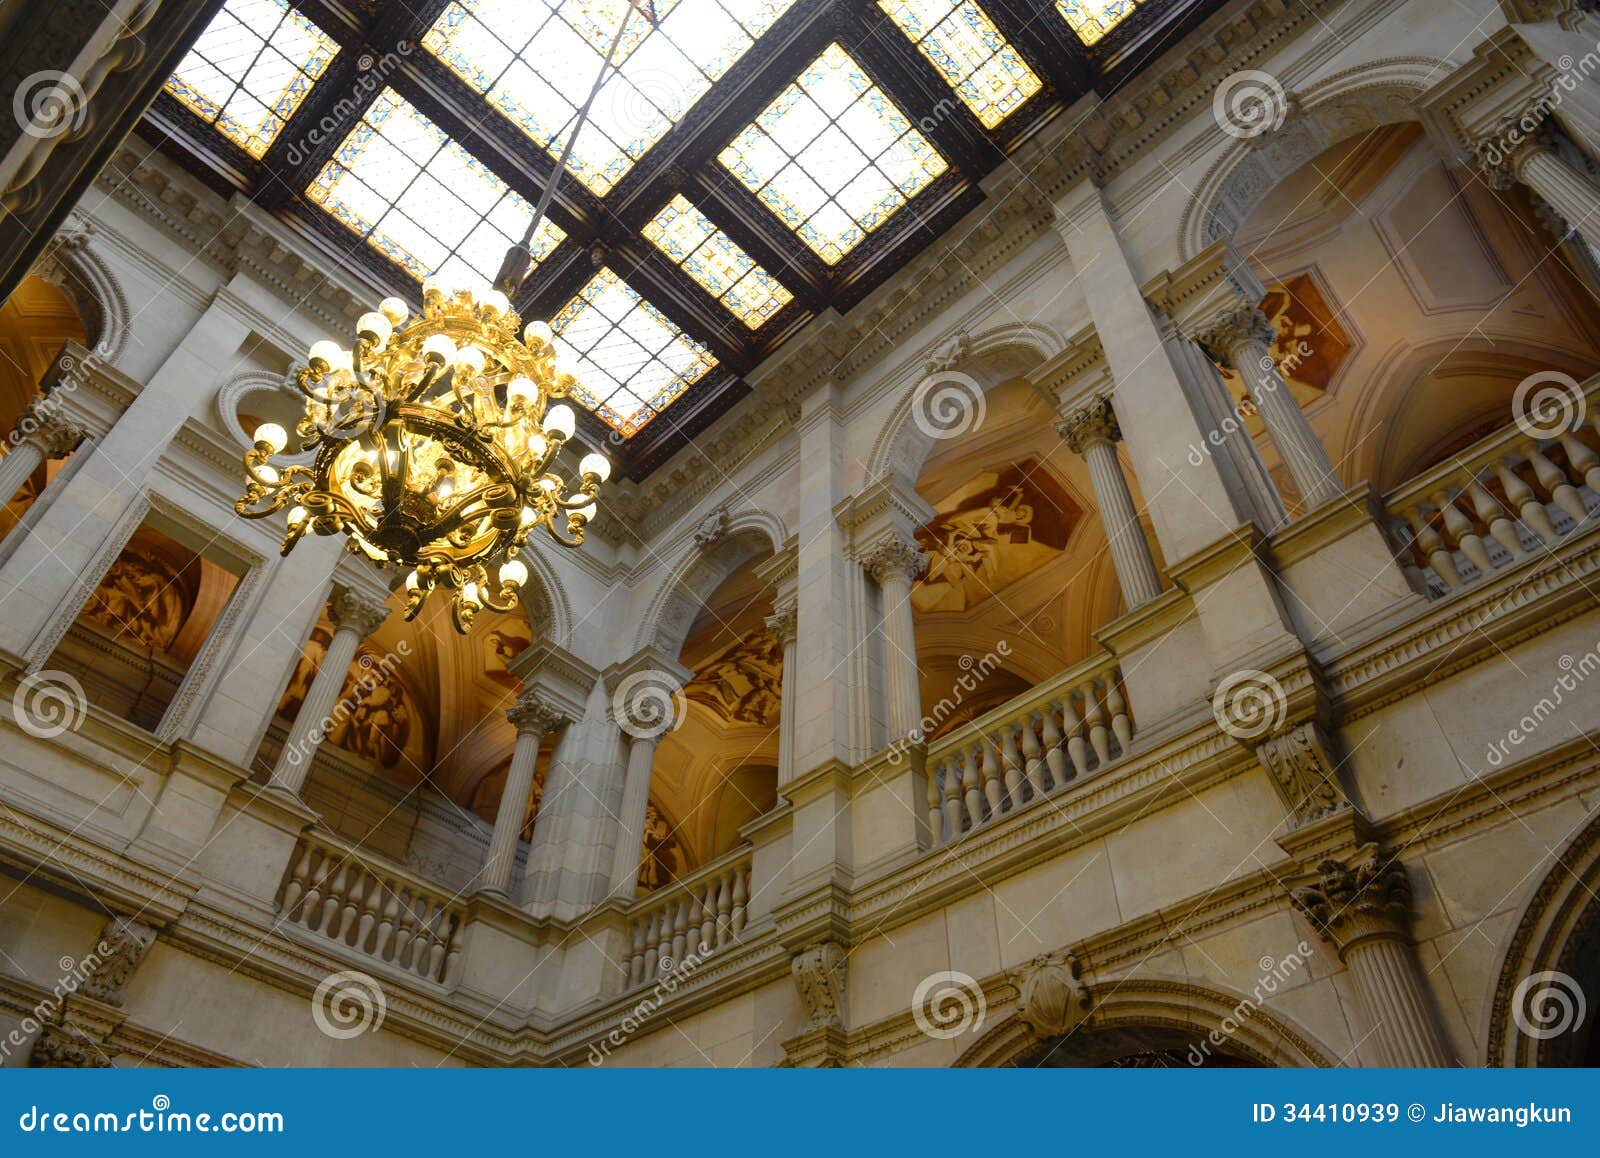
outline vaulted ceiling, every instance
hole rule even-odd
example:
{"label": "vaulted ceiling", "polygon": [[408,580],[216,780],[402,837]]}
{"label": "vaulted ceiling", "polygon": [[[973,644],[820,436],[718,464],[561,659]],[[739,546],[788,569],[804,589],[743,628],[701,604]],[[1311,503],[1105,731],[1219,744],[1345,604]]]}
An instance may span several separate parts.
{"label": "vaulted ceiling", "polygon": [[1215,0],[629,0],[299,0],[219,0],[217,12],[145,118],[143,130],[222,194],[243,193],[336,262],[415,302],[424,276],[492,281],[556,171],[568,134],[614,40],[618,64],[601,87],[532,245],[533,266],[516,303],[524,317],[545,317],[580,358],[584,437],[608,449],[625,473],[640,479],[747,391],[742,378],[823,309],[847,310],[983,199],[980,183],[1022,141],[1085,94],[1107,95],[1218,4]]}

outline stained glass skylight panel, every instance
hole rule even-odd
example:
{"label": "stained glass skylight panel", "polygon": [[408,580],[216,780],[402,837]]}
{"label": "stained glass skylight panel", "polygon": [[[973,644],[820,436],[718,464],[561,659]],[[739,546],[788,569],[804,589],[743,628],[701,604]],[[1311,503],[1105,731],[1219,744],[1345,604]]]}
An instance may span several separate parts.
{"label": "stained glass skylight panel", "polygon": [[283,0],[231,0],[220,10],[165,84],[165,90],[252,156],[261,158],[338,52],[338,44]]}
{"label": "stained glass skylight panel", "polygon": [[[467,151],[391,89],[384,90],[307,190],[308,197],[418,280],[437,274],[450,283],[493,282],[508,249],[522,236],[533,216],[533,207]],[[566,235],[549,219],[543,220],[532,245],[534,265],[549,255]]]}
{"label": "stained glass skylight panel", "polygon": [[717,365],[716,358],[642,297],[610,269],[604,267],[551,321],[552,329],[577,357],[579,386],[573,396],[624,437],[631,437]]}
{"label": "stained glass skylight panel", "polygon": [[[723,76],[795,0],[655,0],[656,26],[635,12],[614,58],[620,65],[603,85],[569,159],[568,169],[594,193],[603,196]],[[557,158],[628,7],[628,0],[454,0],[424,37],[423,45],[552,156]]]}
{"label": "stained glass skylight panel", "polygon": [[1056,0],[1056,8],[1082,42],[1087,45],[1095,43],[1135,10],[1140,0]]}
{"label": "stained glass skylight panel", "polygon": [[676,195],[642,230],[643,235],[753,331],[791,300],[793,295],[682,195]]}
{"label": "stained glass skylight panel", "polygon": [[837,262],[948,168],[945,160],[837,42],[829,47],[719,154],[719,161],[829,265]]}
{"label": "stained glass skylight panel", "polygon": [[977,3],[945,0],[878,0],[878,5],[912,41],[985,127],[992,129],[1042,87],[1042,83]]}

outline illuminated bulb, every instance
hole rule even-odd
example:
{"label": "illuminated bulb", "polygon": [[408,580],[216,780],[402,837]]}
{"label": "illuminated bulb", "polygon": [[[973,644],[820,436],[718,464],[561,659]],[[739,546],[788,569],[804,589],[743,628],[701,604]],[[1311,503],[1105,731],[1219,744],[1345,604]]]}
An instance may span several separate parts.
{"label": "illuminated bulb", "polygon": [[405,322],[409,315],[409,307],[405,301],[397,297],[390,297],[383,300],[378,307],[380,312],[386,317],[393,327],[399,327]]}
{"label": "illuminated bulb", "polygon": [[504,584],[510,584],[514,586],[521,586],[528,579],[528,570],[525,564],[515,558],[501,565],[498,572],[499,579]]}
{"label": "illuminated bulb", "polygon": [[511,381],[507,386],[508,404],[512,399],[521,398],[526,403],[531,403],[538,395],[538,388],[531,380],[524,376],[519,376]]}
{"label": "illuminated bulb", "polygon": [[287,433],[280,424],[270,423],[263,423],[255,429],[254,440],[259,443],[266,443],[269,454],[276,454],[282,451],[287,443]]}
{"label": "illuminated bulb", "polygon": [[511,303],[505,294],[498,290],[490,290],[481,297],[481,304],[486,312],[493,317],[501,317],[511,311]]}
{"label": "illuminated bulb", "polygon": [[287,523],[292,528],[298,526],[308,517],[308,513],[303,506],[296,506],[289,511],[287,517]]}
{"label": "illuminated bulb", "polygon": [[309,359],[314,368],[319,362],[330,368],[337,364],[341,349],[338,344],[330,340],[323,340],[311,345],[309,352]]}
{"label": "illuminated bulb", "polygon": [[571,408],[563,404],[559,404],[548,410],[543,424],[546,434],[564,440],[571,437],[575,429],[575,417]]}
{"label": "illuminated bulb", "polygon": [[414,570],[406,576],[405,583],[405,588],[409,591],[416,591],[420,584],[418,573]]}
{"label": "illuminated bulb", "polygon": [[363,338],[371,339],[380,349],[386,344],[393,331],[393,325],[388,317],[382,312],[369,312],[358,318],[357,331]]}
{"label": "illuminated bulb", "polygon": [[591,453],[583,458],[580,463],[579,470],[581,475],[596,475],[602,483],[608,478],[611,470],[611,465],[606,457],[598,453]]}
{"label": "illuminated bulb", "polygon": [[436,334],[427,338],[423,344],[422,351],[425,359],[431,362],[445,364],[453,362],[456,356],[456,349],[455,344],[448,336],[441,334]]}
{"label": "illuminated bulb", "polygon": [[536,459],[543,459],[548,450],[548,441],[541,435],[536,433],[530,435],[527,441],[527,449],[530,456]]}
{"label": "illuminated bulb", "polygon": [[274,484],[278,482],[280,477],[276,469],[268,465],[264,464],[256,468],[256,472],[260,479],[269,484]]}
{"label": "illuminated bulb", "polygon": [[353,351],[346,349],[340,348],[335,356],[329,359],[330,367],[336,370],[350,370],[353,366]]}
{"label": "illuminated bulb", "polygon": [[538,518],[537,512],[532,507],[523,507],[521,511],[521,525],[525,527],[533,524]]}
{"label": "illuminated bulb", "polygon": [[434,294],[446,295],[450,294],[450,288],[441,277],[434,276],[424,280],[422,287],[424,299]]}
{"label": "illuminated bulb", "polygon": [[435,497],[441,501],[448,499],[453,493],[454,488],[452,479],[444,479],[439,482],[435,489]]}
{"label": "illuminated bulb", "polygon": [[549,476],[539,478],[537,485],[548,493],[552,493],[556,491],[559,485],[557,481]]}
{"label": "illuminated bulb", "polygon": [[462,598],[464,602],[475,605],[479,603],[478,590],[478,585],[474,580],[463,585],[461,592]]}
{"label": "illuminated bulb", "polygon": [[554,339],[553,331],[548,324],[540,320],[533,320],[526,326],[523,334],[524,340],[528,345],[550,345]]}
{"label": "illuminated bulb", "polygon": [[592,503],[571,513],[580,517],[587,521],[592,521],[596,514],[597,510],[596,504]]}
{"label": "illuminated bulb", "polygon": [[457,351],[454,361],[456,370],[470,378],[476,378],[482,374],[486,363],[486,358],[483,350],[475,346],[469,345],[461,348]]}

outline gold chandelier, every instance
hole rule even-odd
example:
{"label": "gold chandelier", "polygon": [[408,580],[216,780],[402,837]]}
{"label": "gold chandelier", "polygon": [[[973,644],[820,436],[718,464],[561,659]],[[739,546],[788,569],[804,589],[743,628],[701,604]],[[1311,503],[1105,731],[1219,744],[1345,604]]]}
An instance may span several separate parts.
{"label": "gold chandelier", "polygon": [[407,619],[414,619],[436,587],[451,590],[454,627],[465,635],[479,609],[510,610],[529,572],[518,556],[538,526],[565,547],[578,547],[595,512],[596,493],[611,471],[607,458],[592,452],[581,459],[575,493],[556,469],[557,458],[575,429],[572,408],[551,401],[565,396],[576,380],[547,323],[533,320],[518,336],[520,321],[504,291],[450,289],[431,279],[423,285],[423,315],[409,321],[406,302],[392,297],[358,320],[352,349],[327,340],[315,343],[295,381],[306,398],[305,416],[297,425],[301,453],[316,452],[312,465],[270,464],[288,445],[288,434],[276,423],[261,424],[245,457],[246,490],[235,506],[241,516],[260,519],[288,507],[285,555],[308,532],[348,535],[348,547],[382,564],[409,567]]}

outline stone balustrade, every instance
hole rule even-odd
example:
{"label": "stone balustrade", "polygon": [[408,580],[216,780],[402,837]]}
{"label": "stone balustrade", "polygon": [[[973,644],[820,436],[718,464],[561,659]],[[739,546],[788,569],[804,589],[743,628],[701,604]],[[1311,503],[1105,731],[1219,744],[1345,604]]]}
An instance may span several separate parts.
{"label": "stone balustrade", "polygon": [[704,959],[736,941],[747,923],[752,861],[751,849],[745,845],[637,901],[629,920],[631,953],[628,972],[628,988],[644,985],[676,972],[682,976]]}
{"label": "stone balustrade", "polygon": [[936,846],[947,843],[1103,769],[1128,753],[1135,731],[1115,661],[1109,657],[1094,657],[944,736],[931,746],[926,761],[929,830]]}
{"label": "stone balustrade", "polygon": [[406,870],[323,834],[309,832],[301,837],[280,896],[277,913],[284,924],[326,938],[356,953],[429,981],[452,985],[459,961],[464,909],[455,899]]}
{"label": "stone balustrade", "polygon": [[1593,526],[1600,509],[1600,459],[1593,442],[1600,434],[1600,376],[1584,384],[1581,406],[1576,395],[1566,401],[1589,419],[1594,431],[1579,428],[1551,437],[1537,437],[1538,415],[1515,421],[1390,493],[1384,499],[1387,527],[1412,586],[1432,599],[1448,596],[1526,558],[1556,546],[1579,529]]}

